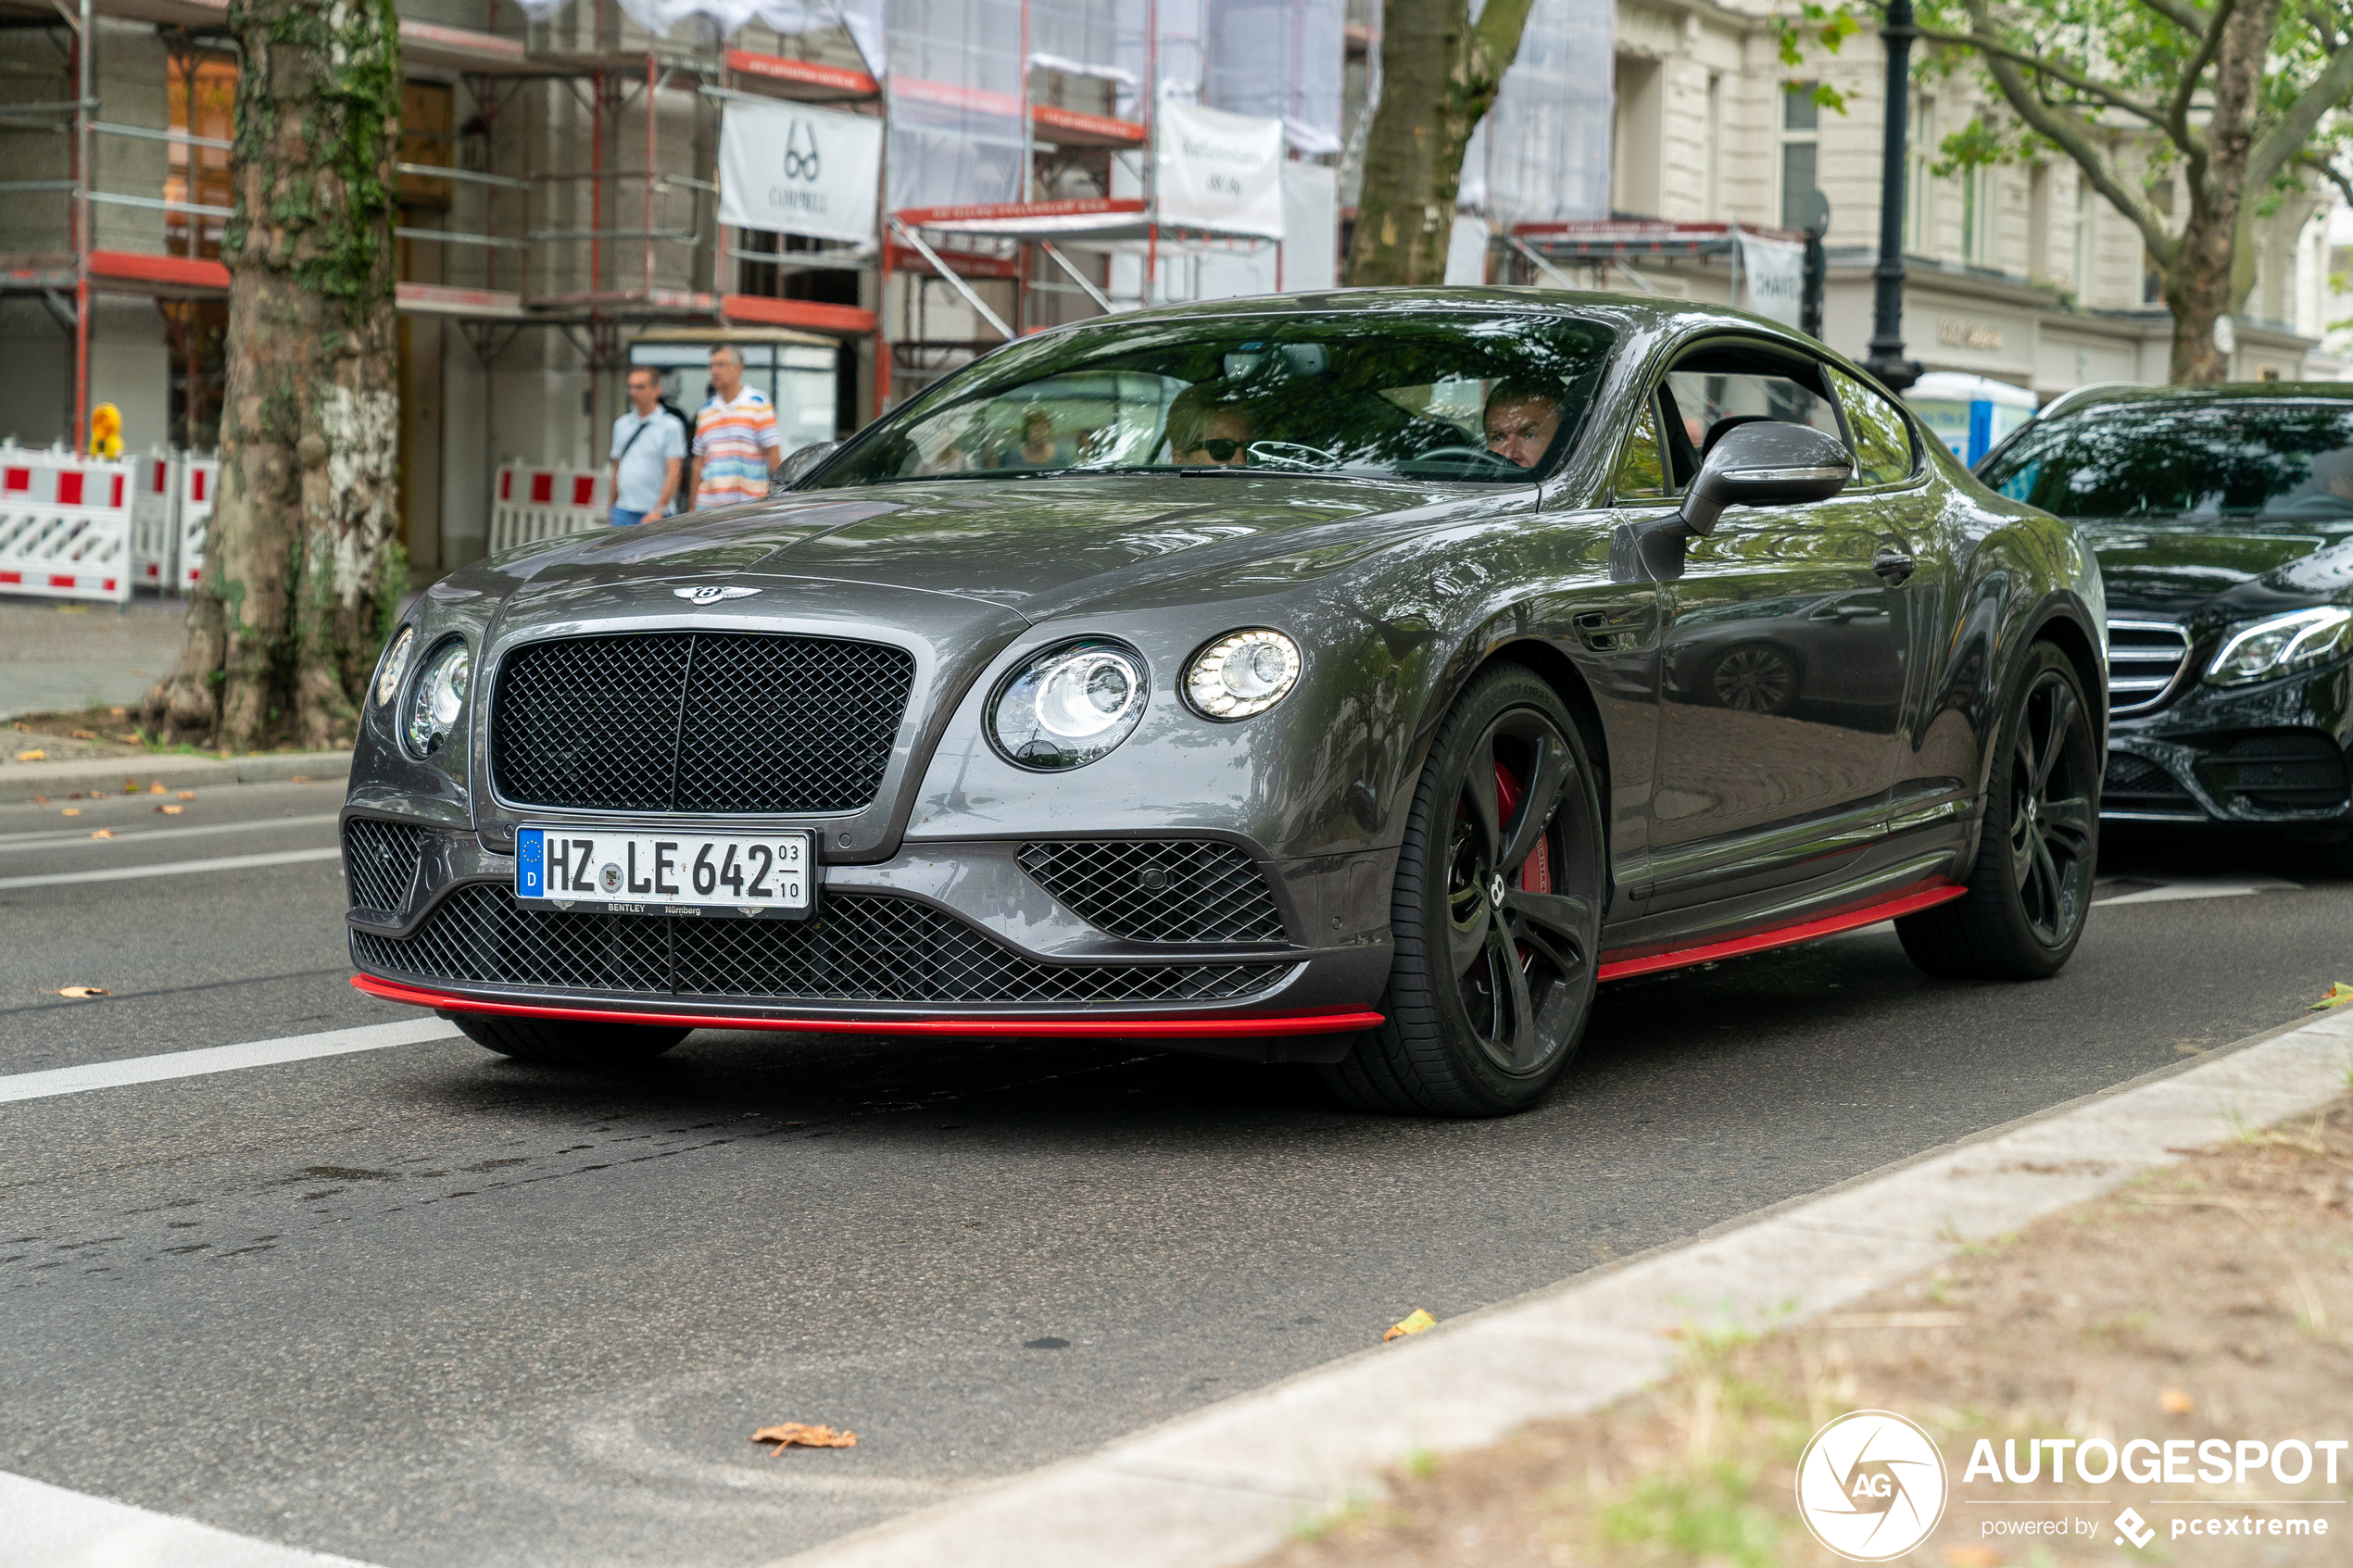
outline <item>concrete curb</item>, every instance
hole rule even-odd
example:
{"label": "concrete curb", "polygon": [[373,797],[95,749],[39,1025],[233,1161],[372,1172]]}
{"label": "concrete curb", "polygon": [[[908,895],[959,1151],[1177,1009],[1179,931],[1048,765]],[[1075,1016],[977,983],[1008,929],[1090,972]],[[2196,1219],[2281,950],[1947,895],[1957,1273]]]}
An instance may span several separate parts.
{"label": "concrete curb", "polygon": [[0,799],[28,799],[37,795],[58,798],[72,793],[96,790],[109,794],[121,788],[125,780],[135,780],[142,788],[156,783],[171,789],[291,780],[300,776],[319,783],[347,778],[352,754],[348,749],[308,752],[266,754],[227,759],[174,755],[31,763],[0,762]]}
{"label": "concrete curb", "polygon": [[1214,1568],[1248,1562],[1281,1545],[1297,1524],[1379,1490],[1379,1472],[1416,1451],[1477,1448],[1532,1420],[1580,1413],[1629,1395],[1675,1371],[1680,1351],[1665,1332],[1699,1320],[1752,1328],[1802,1321],[1922,1272],[1958,1249],[2092,1198],[2246,1126],[2270,1125],[2345,1094],[2353,1056],[2353,1016],[2330,1014],[1989,1133],[1725,1228],[1721,1233],[1596,1272],[1126,1437],[1091,1455],[1032,1473],[789,1558],[795,1568]]}

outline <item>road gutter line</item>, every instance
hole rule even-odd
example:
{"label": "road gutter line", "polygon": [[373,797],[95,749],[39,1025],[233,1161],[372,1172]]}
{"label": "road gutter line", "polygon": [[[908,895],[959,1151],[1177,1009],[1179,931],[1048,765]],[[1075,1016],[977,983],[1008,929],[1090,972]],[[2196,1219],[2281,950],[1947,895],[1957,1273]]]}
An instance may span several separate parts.
{"label": "road gutter line", "polygon": [[334,823],[340,813],[322,813],[163,828],[126,829],[120,835],[98,840],[90,828],[0,835],[0,854],[93,844],[130,845],[163,839],[205,836],[269,828],[299,828]]}
{"label": "road gutter line", "polygon": [[0,1539],[0,1568],[368,1568],[354,1560],[308,1551],[236,1535],[192,1521],[75,1492],[21,1476],[0,1472],[0,1518],[8,1522],[5,1537]]}
{"label": "road gutter line", "polygon": [[1381,1491],[1381,1473],[1414,1454],[1483,1447],[1531,1421],[1572,1415],[1607,1405],[1671,1374],[1680,1362],[1680,1331],[1696,1320],[1762,1332],[1803,1321],[1919,1273],[1961,1248],[2100,1195],[2189,1149],[2320,1108],[2347,1091],[2353,1016],[2329,1014],[2210,1060],[2061,1107],[1685,1244],[1586,1274],[1120,1439],[1093,1454],[1042,1469],[789,1558],[794,1568],[1227,1568],[1277,1549],[1297,1526]]}
{"label": "road gutter line", "polygon": [[0,1103],[47,1098],[415,1044],[455,1036],[459,1032],[446,1021],[428,1017],[246,1043],[145,1056],[77,1066],[0,1076]]}
{"label": "road gutter line", "polygon": [[339,846],[297,850],[262,853],[72,872],[0,877],[0,891],[52,885],[130,880],[161,876],[274,866],[336,859],[342,854]]}

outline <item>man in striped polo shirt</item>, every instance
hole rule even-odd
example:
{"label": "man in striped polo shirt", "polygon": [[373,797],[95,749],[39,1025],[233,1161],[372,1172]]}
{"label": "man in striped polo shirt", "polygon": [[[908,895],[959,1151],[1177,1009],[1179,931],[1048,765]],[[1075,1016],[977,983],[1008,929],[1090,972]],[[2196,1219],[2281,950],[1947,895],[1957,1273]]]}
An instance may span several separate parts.
{"label": "man in striped polo shirt", "polygon": [[744,384],[744,364],[739,349],[724,343],[711,350],[710,371],[713,395],[698,413],[693,444],[695,507],[698,509],[765,498],[773,474],[781,460],[780,439],[774,409],[764,394]]}

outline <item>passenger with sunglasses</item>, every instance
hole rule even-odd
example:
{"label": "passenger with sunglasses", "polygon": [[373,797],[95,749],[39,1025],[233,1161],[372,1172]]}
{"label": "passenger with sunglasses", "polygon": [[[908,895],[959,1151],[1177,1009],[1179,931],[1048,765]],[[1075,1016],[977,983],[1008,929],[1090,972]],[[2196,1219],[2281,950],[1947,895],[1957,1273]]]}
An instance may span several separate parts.
{"label": "passenger with sunglasses", "polygon": [[1166,436],[1171,463],[1184,467],[1244,467],[1248,461],[1248,445],[1252,433],[1247,412],[1239,405],[1206,385],[1197,384],[1177,395],[1168,408]]}

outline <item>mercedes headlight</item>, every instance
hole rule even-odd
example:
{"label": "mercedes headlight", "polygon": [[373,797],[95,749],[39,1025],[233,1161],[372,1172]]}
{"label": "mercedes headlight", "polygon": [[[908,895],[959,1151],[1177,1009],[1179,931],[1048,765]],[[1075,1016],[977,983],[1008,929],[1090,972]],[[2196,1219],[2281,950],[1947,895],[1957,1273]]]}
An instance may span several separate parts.
{"label": "mercedes headlight", "polygon": [[2336,607],[2321,607],[2266,619],[2237,631],[2223,645],[2209,665],[2204,680],[2216,684],[2239,684],[2277,677],[2330,661],[2353,648],[2353,610]]}
{"label": "mercedes headlight", "polygon": [[466,704],[471,672],[471,653],[464,642],[452,640],[435,651],[426,662],[415,683],[409,700],[403,733],[409,752],[420,759],[434,756],[461,721]]}
{"label": "mercedes headlight", "polygon": [[1237,720],[1263,713],[1279,702],[1295,686],[1303,663],[1297,645],[1283,633],[1266,628],[1234,632],[1215,640],[1197,653],[1187,666],[1182,686],[1189,703],[1201,715],[1215,720]]}
{"label": "mercedes headlight", "polygon": [[414,624],[402,627],[381,657],[374,686],[374,699],[379,707],[389,705],[397,692],[413,649],[416,633]]}
{"label": "mercedes headlight", "polygon": [[1146,705],[1148,673],[1141,658],[1123,646],[1096,638],[1059,646],[1032,659],[1000,685],[989,716],[993,737],[1005,755],[1021,767],[1045,771],[1067,770],[1094,761],[1116,747],[1137,726]]}

